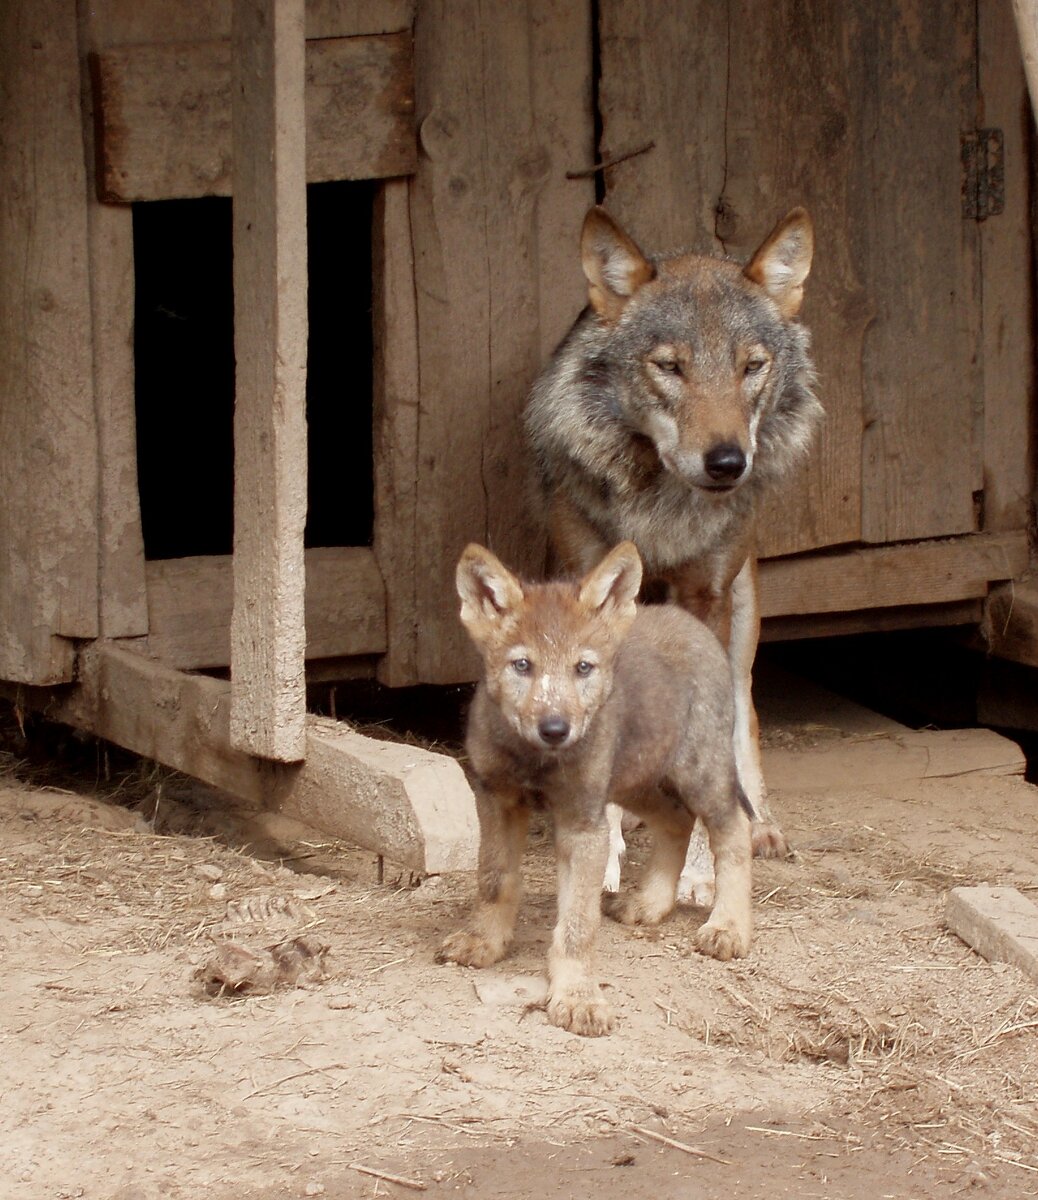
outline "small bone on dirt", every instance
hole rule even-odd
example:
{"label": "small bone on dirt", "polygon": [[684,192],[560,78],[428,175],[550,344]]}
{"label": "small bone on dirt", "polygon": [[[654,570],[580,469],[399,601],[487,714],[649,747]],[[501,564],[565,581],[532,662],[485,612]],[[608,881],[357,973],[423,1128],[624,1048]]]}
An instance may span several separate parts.
{"label": "small bone on dirt", "polygon": [[281,986],[296,986],[325,979],[324,958],[328,947],[311,938],[299,937],[279,943],[272,947],[258,951],[229,940],[216,946],[212,955],[194,974],[207,993],[214,996],[229,994],[243,995],[266,994]]}

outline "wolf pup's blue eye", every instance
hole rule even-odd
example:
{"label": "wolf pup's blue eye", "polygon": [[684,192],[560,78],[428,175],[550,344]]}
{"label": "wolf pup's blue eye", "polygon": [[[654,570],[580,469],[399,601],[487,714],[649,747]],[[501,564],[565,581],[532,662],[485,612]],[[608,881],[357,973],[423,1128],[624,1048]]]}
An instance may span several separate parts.
{"label": "wolf pup's blue eye", "polygon": [[586,660],[580,660],[575,667],[576,673],[580,676],[585,677],[590,675],[595,668],[596,665]]}
{"label": "wolf pup's blue eye", "polygon": [[529,674],[532,666],[531,662],[526,658],[521,657],[512,661],[511,665],[516,672],[521,675]]}

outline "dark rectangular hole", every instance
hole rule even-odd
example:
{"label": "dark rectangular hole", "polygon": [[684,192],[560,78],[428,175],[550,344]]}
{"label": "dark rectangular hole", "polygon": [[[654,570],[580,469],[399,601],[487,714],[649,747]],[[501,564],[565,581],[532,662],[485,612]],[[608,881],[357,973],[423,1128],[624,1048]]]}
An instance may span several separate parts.
{"label": "dark rectangular hole", "polygon": [[[229,554],[233,543],[233,426],[234,374],[231,201],[225,197],[140,203],[133,206],[136,299],[134,337],[138,473],[146,558],[152,559]],[[370,545],[373,523],[372,408],[371,232],[375,184],[367,182],[335,182],[307,186],[309,255],[307,420],[308,424],[308,510],[305,540],[307,546]]]}

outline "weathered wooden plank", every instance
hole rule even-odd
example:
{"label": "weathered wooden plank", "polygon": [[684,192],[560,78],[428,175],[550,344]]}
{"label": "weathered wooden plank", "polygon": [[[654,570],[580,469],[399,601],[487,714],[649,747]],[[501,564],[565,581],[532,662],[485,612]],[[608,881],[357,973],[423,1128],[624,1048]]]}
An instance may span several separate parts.
{"label": "weathered wooden plank", "polygon": [[[206,556],[194,558],[152,561],[147,564],[147,614],[149,655],[170,666],[186,670],[224,667],[230,664],[230,628],[233,599],[232,562],[230,556]],[[365,547],[315,548],[305,551],[305,580],[306,659],[318,659],[382,653],[387,648],[384,585],[372,551]]]}
{"label": "weathered wooden plank", "polygon": [[983,486],[975,419],[981,397],[979,268],[976,224],[962,217],[960,133],[974,126],[976,103],[976,33],[974,0],[954,0],[936,21],[927,0],[885,0],[860,9],[849,70],[853,72],[851,136],[857,171],[847,226],[874,313],[864,345],[863,541],[884,542],[968,532],[976,527],[973,493]]}
{"label": "weathered wooden plank", "polygon": [[407,181],[397,180],[384,183],[377,196],[373,224],[373,430],[375,495],[374,552],[385,583],[387,651],[379,666],[379,677],[392,687],[417,683],[416,545],[419,399],[418,337],[413,251]]}
{"label": "weathered wooden plank", "polygon": [[44,693],[35,697],[53,719],[62,720],[231,793],[297,817],[332,836],[343,838],[410,868],[431,873],[475,868],[478,846],[478,824],[473,797],[457,760],[408,745],[375,741],[327,718],[306,718],[306,763],[286,765],[262,761],[230,745],[231,688],[225,681],[179,672],[112,643],[98,641],[83,650],[79,667],[79,687],[54,696]]}
{"label": "weathered wooden plank", "polygon": [[771,617],[762,622],[761,642],[785,641],[926,628],[979,627],[984,617],[984,604],[980,598],[939,604],[899,606],[835,613]]}
{"label": "weathered wooden plank", "polygon": [[1004,138],[1004,213],[979,224],[982,277],[983,356],[983,431],[984,469],[983,528],[991,530],[1025,528],[1029,524],[1035,465],[1031,433],[1034,420],[1035,343],[1031,311],[1034,289],[1032,224],[1029,213],[1032,172],[1028,94],[1012,7],[1005,0],[978,5],[979,83],[983,107],[978,119],[984,127],[1001,128]]}
{"label": "weathered wooden plank", "polygon": [[[92,62],[96,110],[99,190],[103,199],[114,202],[231,194],[231,45],[226,40],[118,47],[96,55]],[[416,155],[413,115],[413,75],[410,34],[399,34],[331,39],[309,42],[306,49],[306,177],[309,182],[403,175],[414,170]]]}
{"label": "weathered wooden plank", "polygon": [[1013,0],[1013,12],[1017,29],[1018,41],[1027,80],[1033,113],[1038,117],[1038,4],[1033,0]]}
{"label": "weathered wooden plank", "polygon": [[781,215],[799,203],[808,208],[815,225],[816,251],[806,288],[802,320],[810,327],[826,420],[806,465],[772,499],[761,517],[759,551],[763,556],[790,553],[859,539],[861,524],[862,349],[873,313],[862,262],[855,261],[857,186],[854,138],[847,135],[857,101],[851,60],[857,53],[858,32],[854,5],[835,5],[827,0],[783,0],[765,5],[739,0],[731,6],[731,32],[724,126],[724,185],[718,206],[717,235],[725,251],[746,261]]}
{"label": "weathered wooden plank", "polygon": [[[547,345],[558,339],[583,302],[574,246],[589,196],[589,181],[564,181],[565,171],[585,164],[590,148],[590,44],[586,6],[524,2],[500,6],[435,0],[419,8],[416,25],[417,113],[424,153],[410,193],[415,262],[421,393],[418,454],[416,556],[419,678],[440,683],[472,677],[475,659],[457,620],[453,578],[456,556],[468,540],[487,541],[514,566],[538,569],[543,559],[543,540],[527,499],[527,463],[521,448],[518,417]],[[548,297],[552,285],[567,289],[568,301]],[[562,224],[571,228],[571,237],[559,242],[554,233]],[[543,225],[546,194],[555,212]]]}
{"label": "weathered wooden plank", "polygon": [[990,582],[1014,578],[1026,570],[1030,556],[1025,532],[1001,534],[980,534],[962,538],[853,550],[845,552],[766,561],[760,568],[761,610],[763,617],[848,611],[918,604],[935,604],[986,596]]}
{"label": "weathered wooden plank", "polygon": [[231,627],[231,744],[237,749],[281,761],[301,760],[305,752],[304,530],[306,509],[307,448],[305,414],[307,323],[306,294],[306,202],[304,176],[304,52],[302,0],[234,0],[234,64],[233,109],[234,187],[233,225],[236,382],[235,404],[234,599]]}
{"label": "weathered wooden plank", "polygon": [[707,254],[721,248],[715,236],[716,208],[725,184],[725,113],[727,101],[728,5],[705,0],[679,5],[655,5],[617,0],[600,0],[598,7],[601,72],[597,94],[602,123],[601,158],[608,159],[654,142],[653,148],[606,171],[606,205],[648,252],[669,252],[685,247]]}
{"label": "weathered wooden plank", "polygon": [[1038,980],[1038,907],[1015,888],[986,886],[951,888],[946,902],[945,925],[986,960],[1009,963]]}
{"label": "weathered wooden plank", "polygon": [[15,0],[0,6],[0,172],[4,184],[4,202],[0,207],[0,595],[0,678],[31,684],[71,679],[74,654],[64,638],[96,636],[98,625],[97,550],[97,449],[91,373],[91,332],[85,191],[75,8],[57,0]]}
{"label": "weathered wooden plank", "polygon": [[[100,45],[105,48],[123,45],[174,43],[203,38],[230,38],[232,0],[164,0],[160,3],[142,3],[138,0],[91,0],[90,9],[103,35]],[[415,0],[305,0],[306,34],[308,39],[333,38],[398,32],[409,29],[413,22]]]}
{"label": "weathered wooden plank", "polygon": [[[134,340],[134,253],[131,211],[98,203],[93,167],[97,160],[93,143],[92,96],[88,74],[84,71],[82,89],[87,168],[90,184],[86,197],[93,346],[93,384],[99,443],[99,632],[104,637],[132,637],[147,634],[147,606],[144,579],[144,553],[137,471]],[[104,14],[94,5],[79,5],[79,54],[95,53],[105,39]]]}

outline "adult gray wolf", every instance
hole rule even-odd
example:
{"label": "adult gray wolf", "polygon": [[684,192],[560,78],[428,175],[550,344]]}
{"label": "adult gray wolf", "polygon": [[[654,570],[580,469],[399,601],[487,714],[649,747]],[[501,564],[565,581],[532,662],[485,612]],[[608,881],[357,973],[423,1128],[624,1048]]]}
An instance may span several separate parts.
{"label": "adult gray wolf", "polygon": [[[786,842],[767,805],[750,680],[760,629],[754,536],[761,503],[805,456],[823,411],[816,397],[808,331],[796,320],[813,254],[813,226],[806,211],[798,207],[782,218],[745,267],[727,259],[690,254],[649,258],[602,208],[594,207],[585,218],[580,248],[590,301],[533,388],[524,418],[543,500],[556,570],[579,575],[623,538],[635,542],[654,590],[706,622],[727,649],[734,681],[736,713],[734,743],[741,783],[754,809],[754,852],[767,857],[786,853]],[[614,852],[605,884],[611,891],[618,885],[619,815],[614,813]],[[691,857],[679,893],[686,898],[698,882]]]}
{"label": "adult gray wolf", "polygon": [[581,580],[534,584],[518,580],[489,550],[470,544],[456,568],[462,620],[481,655],[484,669],[469,712],[466,742],[481,829],[477,904],[467,926],[444,941],[437,958],[482,968],[504,956],[515,928],[521,884],[521,862],[531,807],[546,806],[553,817],[558,877],[558,916],[549,955],[548,1018],[556,1025],[584,1036],[607,1034],[614,1020],[592,970],[593,945],[600,918],[602,880],[609,849],[607,802],[642,816],[655,838],[640,886],[628,894],[608,897],[607,912],[626,924],[656,924],[672,910],[693,824],[698,816],[708,832],[716,870],[716,902],[695,938],[701,952],[723,960],[745,954],[751,941],[751,851],[747,802],[738,784],[732,741],[734,710],[730,670],[721,644],[703,624],[674,606],[637,607],[642,570],[636,547],[625,541]]}

